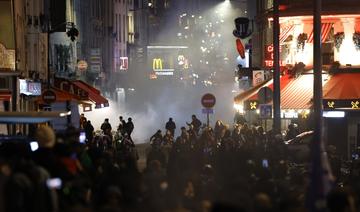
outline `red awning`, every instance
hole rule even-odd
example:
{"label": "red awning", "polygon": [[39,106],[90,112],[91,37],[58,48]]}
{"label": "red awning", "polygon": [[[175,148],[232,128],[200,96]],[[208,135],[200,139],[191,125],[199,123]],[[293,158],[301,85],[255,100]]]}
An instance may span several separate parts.
{"label": "red awning", "polygon": [[[326,38],[327,38],[330,31],[332,27],[333,23],[322,23],[321,26],[321,43],[325,42]],[[309,43],[313,43],[314,35],[313,30],[312,30],[309,35],[308,38],[307,42]]]}
{"label": "red awning", "polygon": [[[56,102],[62,102],[75,100],[79,100],[79,97],[75,95],[65,91],[61,90],[57,88],[52,87],[51,90],[54,91],[54,92],[56,96]],[[42,98],[42,96],[38,96],[36,100],[38,104],[45,104]]]}
{"label": "red awning", "polygon": [[79,80],[72,82],[76,85],[87,92],[88,92],[88,96],[90,101],[94,102],[96,104],[95,108],[109,107],[109,103],[107,99],[101,95],[100,91],[95,88],[92,86],[82,81]]}
{"label": "red awning", "polygon": [[281,92],[281,109],[309,109],[311,106],[311,100],[313,96],[313,74],[305,74],[307,75],[302,75],[297,78],[289,83]]}
{"label": "red awning", "polygon": [[284,42],[294,30],[295,26],[294,28],[294,25],[288,25],[283,27],[282,26],[279,38],[279,42],[280,44],[284,43]]}
{"label": "red awning", "polygon": [[0,101],[10,101],[11,99],[11,91],[4,90],[6,91],[0,91]]}
{"label": "red awning", "polygon": [[[293,79],[289,76],[291,75],[285,75],[280,78],[280,89],[281,93],[282,91],[286,85],[290,84],[288,83]],[[245,100],[254,100],[252,101],[258,100],[258,93],[257,93],[260,88],[255,92],[253,93],[252,94],[248,99]],[[268,87],[272,90],[273,90],[273,80],[271,80],[267,85],[261,86],[263,87],[267,86]]]}
{"label": "red awning", "polygon": [[340,100],[356,99],[360,99],[360,73],[340,73],[332,76],[328,81],[323,88],[323,99]]}

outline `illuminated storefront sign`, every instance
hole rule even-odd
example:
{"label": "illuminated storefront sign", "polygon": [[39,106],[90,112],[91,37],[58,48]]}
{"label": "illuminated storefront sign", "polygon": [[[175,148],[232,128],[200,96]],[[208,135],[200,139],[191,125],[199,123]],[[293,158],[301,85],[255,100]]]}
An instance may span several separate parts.
{"label": "illuminated storefront sign", "polygon": [[41,96],[42,91],[41,88],[41,83],[39,82],[34,82],[27,80],[23,79],[19,79],[19,90],[20,94],[22,94],[30,96]]}
{"label": "illuminated storefront sign", "polygon": [[159,58],[154,58],[153,61],[153,70],[156,71],[161,71],[163,68],[162,64],[162,60]]}
{"label": "illuminated storefront sign", "polygon": [[162,76],[170,76],[174,75],[174,69],[164,68],[163,67],[163,60],[160,58],[154,58],[153,61],[152,65],[153,67],[152,66],[154,73],[155,71],[155,75]]}
{"label": "illuminated storefront sign", "polygon": [[55,78],[54,87],[72,94],[76,95],[77,96],[81,98],[79,99],[87,99],[88,97],[88,92],[84,90],[70,81],[66,80],[67,79]]}
{"label": "illuminated storefront sign", "polygon": [[284,110],[286,111],[281,111],[282,115],[282,117],[287,119],[298,118],[298,114],[299,115],[297,111],[293,110]]}
{"label": "illuminated storefront sign", "polygon": [[[274,49],[273,45],[265,45],[265,49],[264,60],[265,58],[264,62],[266,67],[273,67],[274,63],[273,60],[274,62]],[[279,61],[280,65],[283,65],[281,60]],[[281,48],[280,46],[280,53],[282,49]]]}
{"label": "illuminated storefront sign", "polygon": [[178,55],[178,64],[180,65],[184,65],[185,64],[185,60],[186,60],[184,56],[185,55]]}
{"label": "illuminated storefront sign", "polygon": [[252,101],[248,102],[248,104],[246,105],[246,109],[249,110],[256,110],[258,105],[258,102],[256,101]]}
{"label": "illuminated storefront sign", "polygon": [[324,109],[330,110],[339,109],[353,109],[357,110],[360,109],[360,99],[339,100],[335,100],[335,99],[333,100],[323,100]]}
{"label": "illuminated storefront sign", "polygon": [[128,57],[120,57],[120,70],[128,70]]}
{"label": "illuminated storefront sign", "polygon": [[178,55],[177,61],[178,59],[178,64],[180,67],[181,65],[183,69],[187,69],[189,68],[188,59],[184,57],[186,56],[183,55]]}

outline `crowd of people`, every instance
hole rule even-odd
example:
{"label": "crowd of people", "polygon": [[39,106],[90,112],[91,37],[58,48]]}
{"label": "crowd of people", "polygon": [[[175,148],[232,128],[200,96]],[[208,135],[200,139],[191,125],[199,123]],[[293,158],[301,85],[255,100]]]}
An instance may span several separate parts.
{"label": "crowd of people", "polygon": [[[79,139],[80,130],[70,126],[64,133],[55,133],[51,127],[43,125],[37,128],[35,138],[38,144],[38,149],[21,142],[0,143],[0,211],[32,211],[36,212],[61,211],[226,211],[282,212],[307,211],[307,192],[309,181],[309,163],[299,164],[292,163],[282,137],[266,131],[260,126],[250,125],[246,122],[236,123],[231,127],[219,120],[213,128],[205,125],[193,114],[191,121],[180,127],[181,134],[175,138],[176,123],[171,117],[165,124],[165,134],[159,129],[150,138],[150,146],[146,154],[146,168],[140,172],[137,167],[139,156],[131,136],[135,126],[130,117],[127,122],[120,115],[118,127],[114,131],[107,118],[101,126],[102,134],[96,134],[90,120],[81,115],[80,126],[86,133],[86,141],[82,144]],[[336,179],[332,190],[327,197],[326,211],[345,211],[354,212],[359,208],[359,198],[360,184],[356,181],[360,175],[360,166],[355,163],[346,176],[340,172],[339,158],[335,151],[331,151],[329,156]]]}

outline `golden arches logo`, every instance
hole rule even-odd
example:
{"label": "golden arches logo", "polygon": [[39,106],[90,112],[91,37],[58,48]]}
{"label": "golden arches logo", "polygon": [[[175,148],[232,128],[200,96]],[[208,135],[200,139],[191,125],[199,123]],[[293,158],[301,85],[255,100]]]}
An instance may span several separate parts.
{"label": "golden arches logo", "polygon": [[163,69],[162,64],[162,60],[159,58],[154,58],[153,61],[153,70],[162,70]]}

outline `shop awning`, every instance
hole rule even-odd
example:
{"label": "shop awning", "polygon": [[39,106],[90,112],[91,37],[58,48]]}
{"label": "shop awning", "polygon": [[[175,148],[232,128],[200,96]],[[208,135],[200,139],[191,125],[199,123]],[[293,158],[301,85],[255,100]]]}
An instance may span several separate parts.
{"label": "shop awning", "polygon": [[293,33],[295,27],[293,26],[295,25],[288,25],[283,27],[282,26],[280,34],[279,39],[280,44],[284,43],[284,42],[289,36],[290,35]]}
{"label": "shop awning", "polygon": [[360,109],[360,86],[359,88],[360,80],[360,73],[340,73],[334,75],[329,79],[327,84],[323,88],[323,101],[324,109],[328,110],[339,109]]}
{"label": "shop awning", "polygon": [[[327,38],[332,27],[333,23],[322,23],[321,26],[321,41],[322,43],[325,42],[326,38]],[[312,30],[309,35],[308,38],[307,42],[309,43],[313,43],[314,35],[313,30]]]}
{"label": "shop awning", "polygon": [[10,101],[11,99],[11,92],[6,90],[2,91],[0,89],[0,101]]}
{"label": "shop awning", "polygon": [[[281,93],[282,91],[284,88],[284,87],[288,85],[293,78],[290,77],[290,75],[283,75],[285,76],[281,76],[280,81],[280,89]],[[273,80],[270,80],[268,84],[265,85],[260,87],[257,91],[257,92],[254,92],[247,100],[253,101],[257,101],[258,99],[258,92],[257,94],[258,90],[262,87],[268,86],[272,91],[273,89]]]}
{"label": "shop awning", "polygon": [[100,91],[95,88],[92,86],[80,80],[79,80],[72,82],[76,85],[87,92],[88,92],[88,96],[90,101],[94,102],[96,106],[94,107],[97,108],[108,107],[109,105],[109,103],[107,99],[101,95]]}
{"label": "shop awning", "polygon": [[281,109],[309,109],[311,106],[311,100],[313,96],[313,74],[304,74],[306,75],[301,75],[297,78],[288,84],[281,92]]}
{"label": "shop awning", "polygon": [[[281,96],[280,94],[281,109],[309,109],[312,105],[311,101],[313,96],[313,76],[312,72],[307,74],[303,74],[296,78],[293,78],[289,75],[282,76],[280,79],[280,88]],[[259,104],[258,99],[258,91],[260,88],[247,98],[242,101],[246,101],[244,107],[247,108],[251,108],[250,106],[256,102],[256,104]],[[271,80],[269,84],[261,87],[267,86],[273,90],[273,81]],[[323,85],[325,85],[327,77],[323,76]]]}
{"label": "shop awning", "polygon": [[[56,102],[62,102],[75,100],[79,100],[79,97],[75,95],[65,91],[61,90],[57,88],[52,87],[51,90],[54,91],[54,92],[56,96]],[[36,100],[38,103],[39,104],[45,104],[45,103],[42,98],[42,96],[38,96]]]}
{"label": "shop awning", "polygon": [[340,74],[336,74],[331,77],[323,88],[323,99],[334,99],[339,100],[356,99],[360,99],[360,73],[338,73]]}

